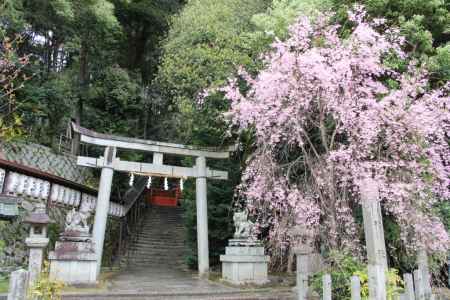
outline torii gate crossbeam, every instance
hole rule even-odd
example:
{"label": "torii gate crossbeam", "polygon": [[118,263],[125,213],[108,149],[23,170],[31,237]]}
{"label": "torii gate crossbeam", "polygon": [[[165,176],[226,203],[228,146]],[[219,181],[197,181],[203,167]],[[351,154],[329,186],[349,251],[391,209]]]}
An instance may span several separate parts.
{"label": "torii gate crossbeam", "polygon": [[[224,159],[229,157],[229,153],[235,150],[235,146],[227,149],[205,148],[169,143],[123,137],[98,133],[72,123],[72,131],[80,135],[80,142],[106,147],[103,157],[97,158],[78,156],[77,165],[102,169],[96,210],[94,221],[93,236],[97,258],[97,278],[100,273],[101,263],[107,219],[113,174],[114,170],[118,171],[129,172],[150,176],[177,177],[191,177],[196,179],[197,238],[198,246],[198,269],[201,276],[207,275],[209,270],[208,226],[207,205],[207,185],[206,178],[224,180],[228,179],[228,172],[209,169],[206,165],[206,158]],[[116,157],[117,148],[128,149],[153,152],[153,163],[146,163],[123,161]],[[193,168],[163,165],[163,154],[191,156],[197,159]]]}

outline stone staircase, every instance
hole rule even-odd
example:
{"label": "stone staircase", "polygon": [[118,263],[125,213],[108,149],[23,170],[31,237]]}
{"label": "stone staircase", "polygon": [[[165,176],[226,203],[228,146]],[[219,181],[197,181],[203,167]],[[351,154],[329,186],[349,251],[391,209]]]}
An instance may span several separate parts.
{"label": "stone staircase", "polygon": [[185,230],[183,226],[182,213],[182,209],[178,207],[151,206],[148,214],[145,219],[135,242],[130,245],[126,261],[127,267],[137,267],[157,269],[160,268],[184,268],[184,256],[186,251],[185,240]]}

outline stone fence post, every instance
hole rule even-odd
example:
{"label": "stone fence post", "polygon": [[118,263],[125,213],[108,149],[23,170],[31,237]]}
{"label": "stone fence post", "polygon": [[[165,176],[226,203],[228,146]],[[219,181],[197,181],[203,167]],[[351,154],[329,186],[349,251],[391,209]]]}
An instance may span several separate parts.
{"label": "stone fence post", "polygon": [[361,289],[360,280],[359,276],[354,275],[354,276],[351,277],[351,300],[361,300]]}
{"label": "stone fence post", "polygon": [[406,273],[403,275],[403,279],[405,284],[405,299],[408,300],[415,300],[414,288],[414,284],[412,274],[408,273]]}
{"label": "stone fence post", "polygon": [[332,300],[332,281],[331,276],[330,274],[326,274],[322,276],[323,294],[323,300]]}
{"label": "stone fence post", "polygon": [[360,191],[362,205],[364,228],[366,243],[368,263],[368,270],[369,300],[386,300],[386,285],[387,259],[385,244],[383,225],[379,195],[379,189],[378,184],[373,178],[366,178],[361,182]]}
{"label": "stone fence post", "polygon": [[418,269],[421,274],[423,287],[425,296],[426,299],[430,299],[432,296],[431,280],[431,276],[429,271],[428,258],[427,253],[424,247],[423,247],[419,249],[417,256],[417,261]]}
{"label": "stone fence post", "polygon": [[28,279],[28,272],[22,268],[11,273],[8,293],[7,300],[23,300],[27,299]]}
{"label": "stone fence post", "polygon": [[315,270],[314,271],[313,263],[312,259],[314,254],[313,248],[305,245],[299,247],[294,247],[293,250],[296,256],[296,285],[295,289],[297,296],[297,300],[306,300],[310,294],[309,285],[309,279],[312,274]]}

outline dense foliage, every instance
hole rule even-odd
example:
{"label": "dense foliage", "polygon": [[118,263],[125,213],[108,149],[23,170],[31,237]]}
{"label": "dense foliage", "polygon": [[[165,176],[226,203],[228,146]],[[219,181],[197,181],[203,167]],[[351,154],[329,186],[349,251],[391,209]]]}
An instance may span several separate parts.
{"label": "dense foliage", "polygon": [[[17,33],[23,37],[18,52],[29,57],[32,63],[24,70],[24,74],[33,77],[16,96],[23,104],[17,111],[28,138],[44,144],[54,146],[60,135],[65,132],[68,120],[72,119],[86,127],[90,127],[100,131],[115,132],[132,136],[147,136],[151,134],[148,129],[151,125],[149,120],[154,112],[148,87],[154,75],[159,55],[159,43],[168,28],[168,17],[178,9],[183,1],[133,1],[85,0],[81,1],[65,0],[14,0],[0,2],[0,22],[5,30],[6,37],[13,38]],[[119,118],[122,122],[116,123]]]}
{"label": "dense foliage", "polygon": [[406,38],[405,50],[409,53],[411,57],[425,64],[430,72],[429,76],[432,83],[436,85],[441,85],[446,83],[450,78],[450,47],[449,43],[450,39],[450,9],[447,1],[439,0],[431,1],[409,0],[363,0],[361,1],[349,0],[342,1],[338,0],[333,0],[335,9],[338,13],[339,19],[344,23],[347,18],[347,11],[354,3],[359,3],[364,5],[369,15],[374,18],[380,17],[386,19],[386,25],[390,27],[394,26],[399,28],[400,32]]}
{"label": "dense foliage", "polygon": [[[448,235],[441,221],[434,213],[436,204],[449,199],[449,150],[447,136],[450,117],[448,92],[445,88],[427,91],[429,81],[425,71],[411,64],[407,73],[400,74],[383,62],[391,57],[406,58],[402,48],[404,40],[395,29],[385,28],[383,35],[374,30],[376,26],[384,26],[384,21],[378,18],[370,24],[363,20],[363,10],[349,14],[354,27],[346,40],[338,36],[339,25],[330,24],[330,18],[322,16],[312,22],[307,18],[302,18],[291,27],[289,40],[273,43],[273,51],[266,56],[266,68],[253,78],[243,71],[223,90],[232,103],[230,114],[233,123],[241,130],[253,130],[256,137],[254,154],[246,169],[240,190],[247,202],[247,207],[257,220],[260,231],[269,230],[269,239],[283,243],[289,240],[288,229],[297,224],[305,224],[312,230],[319,230],[316,237],[322,246],[327,245],[330,249],[345,248],[356,253],[360,248],[357,223],[354,218],[354,211],[360,202],[360,193],[366,178],[374,176],[380,191],[384,209],[401,225],[401,239],[410,247],[425,246],[430,251],[446,251],[449,245]],[[245,81],[250,87],[243,93],[241,81]]]}
{"label": "dense foliage", "polygon": [[0,38],[2,39],[0,47],[0,112],[2,116],[0,120],[0,139],[7,139],[22,135],[21,126],[21,122],[20,118],[17,114],[17,110],[21,103],[16,100],[16,93],[18,89],[23,88],[23,83],[27,78],[23,72],[23,68],[29,63],[29,57],[25,55],[23,56],[19,56],[16,49],[17,45],[20,40],[20,36],[18,36],[12,40],[8,37],[5,34],[0,26]]}
{"label": "dense foliage", "polygon": [[[229,108],[228,101],[220,95],[214,97],[199,110],[196,105],[196,98],[206,87],[224,84],[237,65],[254,66],[260,51],[258,39],[249,33],[255,28],[251,21],[253,15],[265,11],[266,1],[223,0],[219,1],[205,0],[195,0],[188,3],[179,15],[173,19],[171,30],[163,44],[164,52],[156,82],[163,100],[162,109],[166,111],[165,136],[182,143],[206,146],[217,146],[228,145],[234,142],[226,138],[227,125],[220,117],[221,113]],[[210,249],[213,263],[218,262],[218,258],[232,232],[232,206],[234,187],[239,183],[239,157],[234,157],[229,161],[208,161],[208,166],[230,171],[230,181],[208,181],[208,206]],[[188,233],[188,242],[192,252],[188,259],[191,265],[195,266],[196,250],[196,233],[195,186],[187,183],[184,195],[186,212],[185,217]],[[185,160],[183,164],[192,165],[193,161]]]}

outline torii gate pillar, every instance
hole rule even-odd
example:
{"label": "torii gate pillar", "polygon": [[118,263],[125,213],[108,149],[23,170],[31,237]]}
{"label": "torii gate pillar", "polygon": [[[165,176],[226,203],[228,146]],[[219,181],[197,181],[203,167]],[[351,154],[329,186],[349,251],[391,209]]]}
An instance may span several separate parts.
{"label": "torii gate pillar", "polygon": [[203,277],[207,276],[209,272],[209,257],[208,234],[208,225],[207,202],[207,193],[206,170],[206,157],[196,157],[196,167],[198,174],[196,181],[196,200],[197,222],[197,235],[198,257],[198,267],[199,275]]}
{"label": "torii gate pillar", "polygon": [[112,182],[114,170],[112,164],[116,155],[116,147],[106,147],[104,154],[105,165],[102,168],[95,214],[93,230],[93,239],[95,246],[95,251],[97,258],[97,273],[96,277],[98,278],[100,272],[102,260],[102,255],[105,237],[106,227],[109,208]]}

